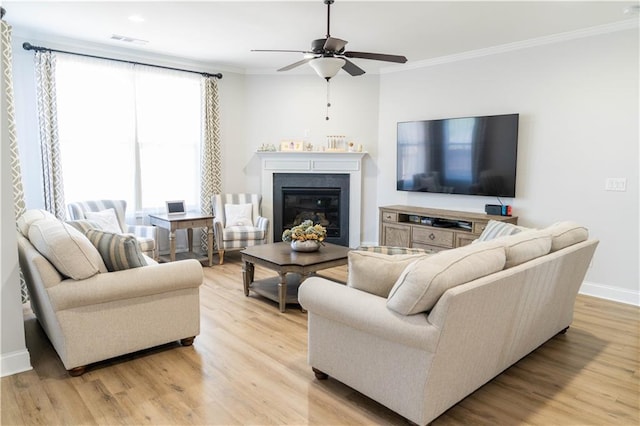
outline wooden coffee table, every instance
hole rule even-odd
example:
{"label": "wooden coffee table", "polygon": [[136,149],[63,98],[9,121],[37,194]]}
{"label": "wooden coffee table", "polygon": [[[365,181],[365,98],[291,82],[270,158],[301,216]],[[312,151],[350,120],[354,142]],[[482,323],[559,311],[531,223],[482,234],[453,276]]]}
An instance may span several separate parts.
{"label": "wooden coffee table", "polygon": [[[243,264],[242,272],[245,296],[249,296],[250,290],[269,299],[279,303],[280,312],[285,312],[287,303],[298,303],[297,294],[298,287],[308,276],[313,275],[317,271],[347,264],[347,258],[350,248],[327,243],[316,252],[296,252],[291,249],[290,243],[280,242],[271,244],[259,245],[246,248],[241,253]],[[254,281],[254,268],[256,264],[278,272],[278,277]]]}

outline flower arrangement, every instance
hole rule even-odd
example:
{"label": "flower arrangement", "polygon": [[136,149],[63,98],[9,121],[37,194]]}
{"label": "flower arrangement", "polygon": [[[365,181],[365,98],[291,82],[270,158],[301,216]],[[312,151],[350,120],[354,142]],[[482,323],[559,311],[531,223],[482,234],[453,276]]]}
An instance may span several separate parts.
{"label": "flower arrangement", "polygon": [[312,220],[306,220],[299,225],[298,225],[284,231],[282,235],[283,242],[302,241],[315,241],[321,244],[326,237],[326,228],[318,224],[314,225]]}

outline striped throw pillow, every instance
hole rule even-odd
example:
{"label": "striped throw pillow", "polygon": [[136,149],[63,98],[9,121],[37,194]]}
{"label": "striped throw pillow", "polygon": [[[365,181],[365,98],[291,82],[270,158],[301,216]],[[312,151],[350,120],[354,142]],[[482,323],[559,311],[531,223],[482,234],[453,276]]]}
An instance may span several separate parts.
{"label": "striped throw pillow", "polygon": [[97,249],[101,256],[109,272],[124,270],[148,265],[141,252],[137,241],[134,236],[105,232],[95,229],[91,229],[86,232],[86,236]]}
{"label": "striped throw pillow", "polygon": [[487,241],[500,237],[512,235],[516,234],[526,229],[526,228],[521,227],[505,222],[489,220],[486,227],[476,241],[478,242]]}
{"label": "striped throw pillow", "polygon": [[96,222],[84,219],[79,220],[72,220],[65,222],[70,225],[79,231],[85,235],[88,230],[95,229],[102,230],[101,226]]}

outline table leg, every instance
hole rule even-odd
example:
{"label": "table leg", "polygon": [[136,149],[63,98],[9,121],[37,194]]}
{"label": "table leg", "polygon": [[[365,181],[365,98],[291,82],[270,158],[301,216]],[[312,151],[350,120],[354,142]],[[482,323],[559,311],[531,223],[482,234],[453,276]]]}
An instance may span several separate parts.
{"label": "table leg", "polygon": [[286,278],[286,273],[280,272],[279,271],[278,295],[280,312],[285,312],[286,308],[287,285]]}
{"label": "table leg", "polygon": [[208,245],[208,259],[210,268],[212,266],[213,252],[213,244],[214,246],[213,239],[213,229],[212,225],[207,227]]}
{"label": "table leg", "polygon": [[176,253],[175,248],[176,250],[176,245],[175,238],[176,240],[176,235],[175,231],[171,231],[169,232],[170,252],[170,261],[172,261],[172,262],[176,260]]}
{"label": "table leg", "polygon": [[242,268],[243,282],[245,296],[248,297],[249,295],[249,290],[250,286],[253,281],[254,273],[254,265],[247,261],[245,261]]}
{"label": "table leg", "polygon": [[193,251],[193,229],[191,228],[187,228],[187,234],[188,246],[188,250],[191,254]]}

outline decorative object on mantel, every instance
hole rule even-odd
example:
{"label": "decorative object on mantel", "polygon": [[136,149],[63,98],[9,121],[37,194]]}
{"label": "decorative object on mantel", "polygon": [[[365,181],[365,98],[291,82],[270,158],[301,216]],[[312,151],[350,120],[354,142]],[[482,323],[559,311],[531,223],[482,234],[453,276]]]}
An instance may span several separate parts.
{"label": "decorative object on mantel", "polygon": [[272,144],[263,144],[258,148],[258,152],[276,152],[276,147]]}
{"label": "decorative object on mantel", "polygon": [[326,237],[326,228],[318,224],[314,225],[313,221],[309,220],[306,220],[299,225],[298,225],[284,231],[282,235],[282,240],[285,242],[291,242],[291,246],[292,250],[302,252],[310,252],[318,250]]}
{"label": "decorative object on mantel", "polygon": [[327,138],[327,151],[332,152],[342,152],[346,151],[345,146],[345,142],[346,136],[342,135],[328,135]]}

